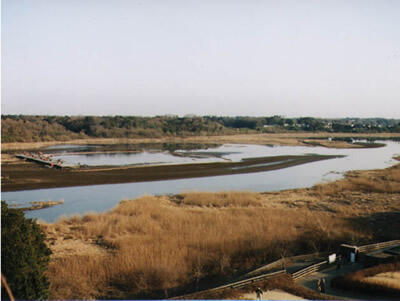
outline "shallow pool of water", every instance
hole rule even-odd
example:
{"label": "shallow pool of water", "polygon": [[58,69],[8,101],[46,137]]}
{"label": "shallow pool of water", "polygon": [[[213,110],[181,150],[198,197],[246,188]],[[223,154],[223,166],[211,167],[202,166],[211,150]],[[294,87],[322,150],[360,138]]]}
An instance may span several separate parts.
{"label": "shallow pool of water", "polygon": [[150,165],[173,164],[198,163],[230,161],[239,161],[244,158],[253,157],[266,156],[268,147],[257,145],[223,145],[207,149],[195,150],[184,150],[180,149],[172,151],[152,150],[120,151],[117,152],[110,150],[106,152],[96,150],[94,147],[91,152],[76,152],[79,148],[52,155],[55,160],[62,160],[68,165],[108,166],[131,165]]}

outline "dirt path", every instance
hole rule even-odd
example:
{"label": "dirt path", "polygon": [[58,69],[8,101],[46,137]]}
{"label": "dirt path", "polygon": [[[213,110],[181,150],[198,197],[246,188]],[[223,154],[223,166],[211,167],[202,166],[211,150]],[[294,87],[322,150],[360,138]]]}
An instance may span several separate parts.
{"label": "dirt path", "polygon": [[[306,300],[306,299],[294,295],[281,290],[274,290],[264,291],[261,300]],[[254,293],[248,293],[243,295],[238,298],[240,300],[257,300],[256,294]]]}

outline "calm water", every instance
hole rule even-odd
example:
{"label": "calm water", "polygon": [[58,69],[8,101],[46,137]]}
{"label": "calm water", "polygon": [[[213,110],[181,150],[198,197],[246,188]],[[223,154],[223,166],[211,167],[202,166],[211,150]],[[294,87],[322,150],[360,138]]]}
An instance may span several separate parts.
{"label": "calm water", "polygon": [[[229,147],[225,146],[215,147],[207,150],[207,146],[203,146],[204,149],[194,151],[180,150],[171,151],[167,150],[157,149],[141,148],[137,146],[121,145],[111,145],[107,146],[95,145],[89,146],[75,145],[63,145],[56,147],[56,146],[47,148],[44,152],[51,152],[55,160],[60,160],[64,161],[66,165],[108,166],[133,165],[154,165],[177,164],[195,163],[218,162],[230,159],[224,158],[225,155],[229,155]],[[246,151],[241,154],[247,156]]]}
{"label": "calm water", "polygon": [[[306,164],[273,171],[234,175],[199,178],[133,183],[86,186],[63,188],[32,190],[12,192],[3,192],[1,198],[12,204],[27,205],[29,201],[52,200],[64,200],[64,204],[49,208],[27,212],[26,216],[52,222],[64,215],[69,216],[73,214],[83,214],[87,212],[102,212],[110,209],[117,205],[122,199],[131,199],[146,194],[155,195],[197,190],[211,191],[230,190],[250,190],[259,192],[286,189],[308,187],[320,182],[329,181],[342,177],[343,173],[349,170],[384,168],[395,164],[394,155],[400,155],[400,142],[386,141],[386,146],[381,148],[361,149],[329,149],[321,147],[260,146],[254,145],[225,145],[215,148],[198,151],[202,153],[209,152],[213,158],[216,152],[220,152],[221,159],[236,161],[249,157],[307,154],[311,153],[324,154],[345,155],[346,157],[314,162]],[[170,155],[174,158],[183,158]],[[217,161],[216,157],[211,161]]]}
{"label": "calm water", "polygon": [[179,164],[199,162],[208,162],[223,161],[223,159],[210,156],[204,157],[204,158],[184,156],[175,156],[169,152],[155,152],[143,151],[136,153],[107,153],[85,154],[67,155],[53,156],[55,160],[61,159],[68,165],[81,165],[96,166],[100,165],[104,166],[135,165],[148,165],[171,164]]}
{"label": "calm water", "polygon": [[[272,154],[278,154],[281,150],[276,150],[272,147],[256,145],[234,145],[227,144],[216,147],[193,151],[181,150],[177,150],[173,152],[156,150],[146,150],[131,152],[121,152],[75,153],[70,151],[79,151],[82,146],[76,149],[69,145],[69,150],[52,156],[56,160],[61,159],[68,165],[84,165],[93,166],[106,165],[110,166],[121,165],[149,165],[172,164],[198,163],[232,161],[237,162],[244,158],[269,156]],[[285,149],[285,154],[291,151]],[[303,152],[299,150],[301,154]]]}

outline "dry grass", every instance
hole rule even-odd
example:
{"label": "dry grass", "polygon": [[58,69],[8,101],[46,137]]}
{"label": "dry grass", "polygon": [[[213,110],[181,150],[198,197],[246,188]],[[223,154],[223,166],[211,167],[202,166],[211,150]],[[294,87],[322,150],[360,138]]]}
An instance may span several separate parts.
{"label": "dry grass", "polygon": [[[342,218],[367,217],[369,215],[387,212],[400,212],[400,164],[383,170],[363,171],[358,171],[350,172],[344,179],[328,183],[315,185],[314,187],[305,189],[298,189],[275,192],[268,192],[262,193],[263,200],[272,206],[277,207],[283,207],[297,209],[301,208],[316,211],[330,212]],[[377,226],[369,225],[376,228]]]}
{"label": "dry grass", "polygon": [[315,191],[320,195],[329,195],[331,196],[346,191],[354,191],[370,193],[376,192],[381,193],[381,192],[390,193],[400,193],[400,164],[386,169],[383,172],[382,170],[362,171],[364,172],[352,171],[347,174],[345,179],[326,184],[318,185],[314,187]]}
{"label": "dry grass", "polygon": [[382,295],[395,297],[400,295],[400,261],[392,263],[383,264],[362,270],[342,276],[337,277],[332,280],[331,285],[334,287],[347,290],[356,291],[382,296]]}
{"label": "dry grass", "polygon": [[383,286],[400,290],[400,271],[396,271],[398,272],[390,272],[380,273],[375,275],[371,277],[366,277],[363,281],[366,283],[374,284],[375,285]]}
{"label": "dry grass", "polygon": [[141,298],[163,298],[174,293],[178,287],[180,292],[213,284],[284,256],[308,253],[330,249],[343,242],[356,244],[377,239],[394,239],[396,222],[388,220],[388,214],[400,212],[399,173],[400,165],[383,170],[356,172],[350,173],[346,179],[310,188],[265,193],[243,192],[221,192],[215,193],[189,192],[174,196],[146,196],[130,201],[124,201],[110,212],[65,218],[56,223],[43,225],[54,253],[49,272],[51,283],[51,299],[111,298],[128,299]]}
{"label": "dry grass", "polygon": [[[192,283],[196,284],[203,278],[217,277],[222,278],[254,267],[263,262],[267,262],[293,252],[313,251],[326,248],[334,242],[347,241],[356,236],[364,236],[361,232],[355,231],[344,221],[335,219],[327,213],[319,212],[312,213],[306,210],[292,210],[285,208],[270,208],[255,194],[249,193],[250,202],[243,201],[245,193],[219,193],[224,200],[207,201],[205,207],[180,206],[166,197],[155,197],[147,196],[131,201],[124,201],[112,211],[102,214],[94,214],[62,220],[58,223],[42,225],[56,250],[58,243],[79,241],[107,251],[104,253],[94,252],[88,256],[87,248],[80,254],[78,250],[68,255],[55,258],[51,263],[49,273],[51,281],[51,298],[58,299],[91,298],[136,298],[152,292],[163,291]],[[183,199],[196,206],[203,206],[205,194],[195,193],[192,197],[189,193],[184,195]],[[231,204],[227,205],[227,199],[233,200]]]}
{"label": "dry grass", "polygon": [[246,191],[231,191],[227,192],[223,191],[224,192],[211,193],[213,192],[196,192],[182,193],[178,195],[173,199],[177,204],[184,205],[196,206],[205,207],[236,207],[263,206],[262,196],[258,193]]}
{"label": "dry grass", "polygon": [[[256,134],[238,134],[214,136],[201,136],[179,137],[145,138],[101,138],[77,139],[59,142],[58,141],[44,142],[28,142],[6,143],[2,143],[2,151],[36,149],[58,144],[128,144],[151,143],[235,143],[258,144],[275,145],[306,146],[303,140],[307,138],[323,138],[327,136],[334,137],[355,137],[353,133],[330,133],[322,132],[318,133],[302,132],[296,132],[292,133],[278,133]],[[360,138],[377,137],[378,136],[383,138],[396,137],[400,137],[400,133],[360,134],[355,135]],[[324,141],[324,146],[334,148],[353,147],[355,146],[338,141],[328,142]]]}
{"label": "dry grass", "polygon": [[306,139],[302,141],[304,144],[312,146],[321,146],[329,148],[362,148],[363,146],[358,144],[354,144],[344,141],[329,141],[325,139]]}

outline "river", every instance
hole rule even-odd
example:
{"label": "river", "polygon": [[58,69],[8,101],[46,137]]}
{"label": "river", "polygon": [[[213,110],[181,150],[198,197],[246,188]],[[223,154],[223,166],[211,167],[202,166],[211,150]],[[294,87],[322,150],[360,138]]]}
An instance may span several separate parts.
{"label": "river", "polygon": [[[1,199],[13,204],[28,206],[30,201],[64,200],[64,204],[48,208],[26,212],[26,217],[35,218],[49,222],[53,222],[64,216],[94,212],[103,212],[115,207],[122,199],[132,199],[147,194],[155,195],[168,194],[174,194],[186,191],[195,191],[249,190],[258,192],[309,187],[315,184],[341,178],[346,171],[385,168],[396,163],[392,156],[400,154],[400,143],[393,141],[384,141],[386,146],[378,148],[332,149],[322,147],[278,146],[244,145],[228,144],[205,150],[199,150],[197,155],[209,152],[210,156],[206,158],[197,158],[203,162],[213,156],[212,161],[228,160],[237,161],[247,157],[256,157],[309,154],[334,155],[344,155],[345,157],[319,161],[272,171],[243,174],[172,180],[119,184],[97,185],[47,189],[29,190],[10,192],[2,192]],[[132,162],[151,163],[152,152],[141,153],[123,154],[115,154],[107,159],[109,163],[111,157],[121,164],[121,156],[131,164]],[[173,164],[168,156],[175,157],[163,152],[161,156],[165,164]],[[195,156],[184,159],[178,159],[180,163],[196,161]],[[86,155],[76,155],[84,157],[74,157],[74,163],[82,163]],[[99,163],[107,158],[107,154],[98,154]],[[91,154],[89,159],[83,164],[89,163],[96,159],[95,154]],[[159,163],[160,153],[155,152],[154,163]],[[135,159],[134,155],[139,155],[143,156]],[[145,158],[151,161],[145,162],[141,159]],[[71,156],[68,153],[59,156]]]}

